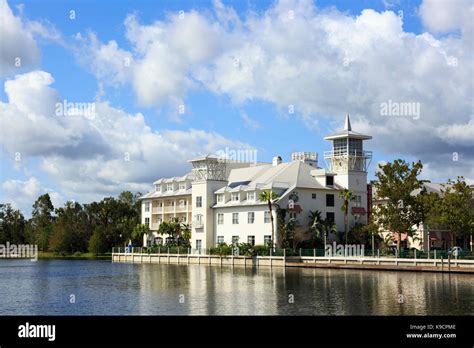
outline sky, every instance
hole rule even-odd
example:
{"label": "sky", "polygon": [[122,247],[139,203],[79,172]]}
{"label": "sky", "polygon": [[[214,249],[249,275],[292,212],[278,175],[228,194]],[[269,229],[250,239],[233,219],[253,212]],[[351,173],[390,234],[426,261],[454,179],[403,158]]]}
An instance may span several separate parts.
{"label": "sky", "polygon": [[191,168],[187,160],[199,155],[235,150],[256,151],[258,161],[268,162],[278,154],[287,162],[295,151],[318,151],[320,166],[325,166],[323,155],[332,145],[322,137],[342,128],[346,112],[350,114],[353,130],[374,137],[363,146],[374,153],[367,177],[373,178],[378,164],[402,158],[408,161],[421,160],[424,165],[422,178],[438,182],[461,176],[474,183],[473,39],[474,5],[470,0],[376,1],[245,0],[113,1],[57,1],[0,1],[0,202],[9,203],[29,216],[34,199],[48,191],[56,208],[70,200],[85,203],[115,195],[124,190],[146,193],[157,178],[185,175]]}

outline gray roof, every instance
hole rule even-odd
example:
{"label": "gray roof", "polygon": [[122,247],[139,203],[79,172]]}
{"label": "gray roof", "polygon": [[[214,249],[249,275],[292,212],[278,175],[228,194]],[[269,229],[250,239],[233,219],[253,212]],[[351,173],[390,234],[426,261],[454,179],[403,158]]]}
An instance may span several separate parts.
{"label": "gray roof", "polygon": [[352,131],[352,129],[349,114],[346,114],[345,123],[343,131],[338,132],[324,137],[325,140],[332,140],[344,138],[349,138],[367,140],[373,138],[370,136],[361,134],[361,133],[356,132]]}

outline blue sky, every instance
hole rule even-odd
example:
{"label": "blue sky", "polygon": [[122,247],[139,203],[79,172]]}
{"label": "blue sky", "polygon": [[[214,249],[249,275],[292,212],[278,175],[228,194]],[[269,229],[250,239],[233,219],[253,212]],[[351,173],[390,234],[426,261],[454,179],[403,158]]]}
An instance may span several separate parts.
{"label": "blue sky", "polygon": [[[331,145],[321,137],[341,128],[346,111],[351,114],[354,130],[374,136],[365,146],[375,154],[369,173],[371,179],[377,163],[400,157],[409,160],[421,159],[426,164],[425,177],[439,182],[460,174],[473,179],[473,132],[471,66],[467,63],[472,56],[472,27],[462,13],[469,13],[468,2],[458,0],[448,9],[433,1],[196,1],[117,1],[112,5],[106,1],[11,1],[2,4],[3,28],[2,86],[9,80],[11,88],[0,88],[2,134],[1,201],[8,201],[27,211],[36,195],[49,191],[58,205],[69,199],[85,202],[128,189],[146,191],[153,180],[163,175],[183,175],[189,168],[184,160],[196,154],[226,148],[256,148],[259,161],[270,161],[275,154],[288,160],[293,151],[317,151],[324,167],[323,153]],[[99,115],[93,122],[55,118],[46,112],[32,122],[31,111],[48,110],[47,99],[83,103],[96,102]],[[422,117],[381,118],[378,106],[387,101],[421,103]],[[10,66],[15,56],[23,56],[28,63],[19,68]],[[237,58],[240,72],[235,74],[226,63]],[[132,62],[128,70],[116,63],[129,56]],[[120,163],[121,153],[131,153],[132,163]],[[185,105],[184,115],[177,112],[178,105]],[[294,105],[295,114],[288,114],[288,105]],[[27,104],[39,98],[41,106]],[[17,153],[21,153],[21,161],[14,161]],[[76,19],[69,19],[72,9]],[[453,160],[455,152],[460,159]]]}

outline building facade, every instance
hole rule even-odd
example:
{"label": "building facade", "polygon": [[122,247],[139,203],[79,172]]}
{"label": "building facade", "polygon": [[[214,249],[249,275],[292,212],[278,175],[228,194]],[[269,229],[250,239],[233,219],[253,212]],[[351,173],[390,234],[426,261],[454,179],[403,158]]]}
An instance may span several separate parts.
{"label": "building facade", "polygon": [[[348,225],[349,229],[356,223],[367,223],[368,202],[367,187],[367,168],[371,159],[371,151],[364,151],[363,142],[372,137],[352,131],[349,115],[346,115],[345,126],[341,132],[324,137],[332,143],[332,150],[324,152],[325,168],[318,167],[318,154],[314,152],[294,152],[288,162],[283,162],[280,156],[275,156],[272,163],[238,162],[215,156],[206,156],[189,160],[193,170],[183,177],[163,178],[154,182],[154,190],[141,197],[142,205],[142,223],[148,225],[152,233],[144,238],[144,245],[166,243],[166,236],[160,236],[157,232],[160,223],[175,218],[190,225],[192,230],[191,235],[192,248],[197,249],[212,247],[221,242],[229,243],[246,242],[257,245],[271,242],[272,236],[271,218],[267,202],[258,200],[260,193],[267,190],[275,192],[278,197],[273,204],[288,210],[287,219],[295,218],[299,225],[306,228],[309,223],[310,212],[318,210],[322,217],[334,221],[339,231],[344,231],[345,219],[341,207],[343,202],[339,197],[339,192],[344,189],[352,190],[356,199],[349,203]],[[272,209],[276,244],[278,242],[276,209]]]}

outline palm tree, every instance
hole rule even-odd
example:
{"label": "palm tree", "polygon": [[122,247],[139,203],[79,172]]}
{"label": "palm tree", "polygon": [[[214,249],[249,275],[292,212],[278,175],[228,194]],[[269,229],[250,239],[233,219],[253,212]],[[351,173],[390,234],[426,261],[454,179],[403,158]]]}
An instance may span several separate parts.
{"label": "palm tree", "polygon": [[314,232],[315,238],[316,240],[320,239],[323,235],[325,231],[325,227],[323,219],[321,217],[321,212],[317,210],[315,211],[310,211],[310,215],[308,216],[309,220],[309,225],[310,231]]}
{"label": "palm tree", "polygon": [[274,221],[272,211],[273,201],[275,201],[278,197],[278,196],[274,191],[268,190],[264,190],[266,191],[262,191],[259,195],[259,200],[261,201],[265,201],[267,202],[270,214],[271,225],[272,229],[272,243],[274,246],[275,241],[274,236]]}
{"label": "palm tree", "polygon": [[340,197],[343,201],[343,205],[342,203],[341,209],[344,213],[344,223],[345,229],[344,227],[345,239],[345,244],[347,244],[348,224],[348,214],[349,202],[353,200],[354,199],[354,195],[351,189],[343,189],[339,194],[339,199]]}

